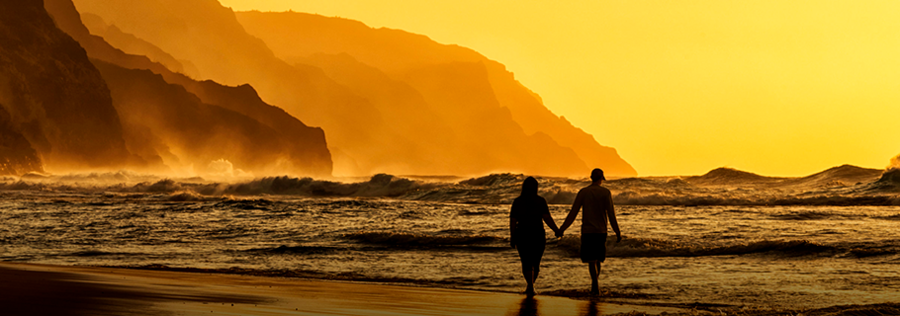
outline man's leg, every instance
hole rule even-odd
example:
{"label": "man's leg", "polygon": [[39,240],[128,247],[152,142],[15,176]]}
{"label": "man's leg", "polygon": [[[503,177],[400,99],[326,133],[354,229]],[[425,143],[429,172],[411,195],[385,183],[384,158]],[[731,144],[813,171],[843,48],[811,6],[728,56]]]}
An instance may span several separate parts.
{"label": "man's leg", "polygon": [[599,261],[592,261],[588,262],[591,278],[591,295],[599,295],[599,286],[598,279],[601,265]]}

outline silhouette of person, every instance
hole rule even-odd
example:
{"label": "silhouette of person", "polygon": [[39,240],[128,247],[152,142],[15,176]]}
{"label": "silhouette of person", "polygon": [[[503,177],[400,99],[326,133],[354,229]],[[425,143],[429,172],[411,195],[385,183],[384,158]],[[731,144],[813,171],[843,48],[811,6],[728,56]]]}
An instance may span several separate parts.
{"label": "silhouette of person", "polygon": [[616,218],[610,190],[601,186],[602,181],[606,180],[603,171],[598,168],[593,170],[591,174],[592,184],[579,191],[568,215],[558,232],[556,236],[561,237],[565,230],[572,225],[579,212],[583,207],[580,254],[582,262],[588,264],[592,282],[591,289],[591,295],[599,295],[598,279],[601,263],[605,261],[606,256],[607,218],[617,238],[616,243],[621,241],[621,233]]}
{"label": "silhouette of person", "polygon": [[546,200],[538,195],[538,181],[532,177],[528,177],[523,182],[521,195],[515,199],[511,207],[510,216],[510,245],[517,249],[521,261],[523,276],[527,284],[525,294],[529,296],[535,295],[534,282],[538,277],[540,269],[540,264],[546,245],[544,222],[558,235],[559,230],[550,214]]}

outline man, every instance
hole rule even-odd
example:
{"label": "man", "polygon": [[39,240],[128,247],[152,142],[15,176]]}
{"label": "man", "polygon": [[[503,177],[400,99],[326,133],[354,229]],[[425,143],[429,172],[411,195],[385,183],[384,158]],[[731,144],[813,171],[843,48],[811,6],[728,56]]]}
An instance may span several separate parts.
{"label": "man", "polygon": [[606,180],[603,171],[599,168],[593,170],[591,174],[592,184],[580,190],[576,197],[571,210],[558,232],[557,237],[561,237],[564,231],[575,221],[580,209],[585,209],[582,217],[581,258],[583,262],[588,264],[592,281],[591,290],[591,295],[599,295],[598,279],[601,263],[606,259],[607,219],[616,235],[617,243],[621,241],[621,235],[616,218],[611,193],[608,189],[601,186],[602,181]]}

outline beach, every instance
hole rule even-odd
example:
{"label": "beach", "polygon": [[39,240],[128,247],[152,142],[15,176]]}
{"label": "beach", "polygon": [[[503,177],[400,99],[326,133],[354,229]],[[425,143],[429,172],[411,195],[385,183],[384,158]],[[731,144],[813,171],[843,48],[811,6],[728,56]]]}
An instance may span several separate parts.
{"label": "beach", "polygon": [[[450,196],[448,201],[368,197],[313,197],[269,194],[251,195],[208,195],[179,189],[172,192],[144,189],[144,185],[104,187],[17,182],[23,187],[0,190],[0,278],[2,315],[186,315],[215,313],[237,315],[580,315],[636,314],[781,315],[899,314],[900,296],[900,231],[896,230],[899,206],[767,205],[621,205],[616,209],[625,237],[620,244],[610,240],[600,277],[602,295],[589,297],[586,267],[578,260],[578,226],[561,239],[549,237],[535,299],[526,300],[517,251],[508,246],[508,203],[459,203],[449,186],[422,193],[427,197]],[[465,190],[501,200],[517,188],[518,178]],[[552,204],[551,214],[561,221],[568,205]],[[670,180],[646,180],[638,185],[670,185]],[[639,186],[626,179],[611,183],[622,188]]]}
{"label": "beach", "polygon": [[[73,267],[101,267],[216,274],[408,286],[512,295],[514,303],[525,287],[516,250],[509,247],[509,205],[504,203],[477,204],[370,197],[338,198],[264,194],[239,196],[141,190],[144,185],[99,187],[81,186],[64,187],[62,182],[42,189],[7,189],[0,192],[0,261]],[[838,306],[900,303],[900,231],[896,230],[898,206],[619,205],[617,211],[624,238],[619,244],[610,239],[600,277],[603,303],[733,311],[814,310]],[[585,265],[578,259],[580,229],[576,224],[561,240],[549,236],[536,287],[539,296],[584,301],[590,284]],[[490,196],[509,196],[518,186],[515,178],[487,188],[499,192]],[[561,222],[567,205],[553,204],[550,213]],[[482,185],[467,192],[485,192]]]}
{"label": "beach", "polygon": [[4,315],[304,315],[604,315],[634,312],[654,314],[680,312],[686,310],[670,307],[627,305],[540,295],[533,299],[517,294],[352,282],[330,281],[287,278],[92,267],[81,267],[12,263],[0,263],[0,298]]}
{"label": "beach", "polygon": [[413,286],[388,285],[375,283],[204,273],[96,267],[64,266],[0,262],[0,303],[2,315],[241,315],[550,315],[802,315],[816,316],[837,315],[895,315],[900,313],[900,303],[890,303],[863,305],[842,305],[816,309],[792,310],[724,307],[708,304],[665,306],[658,304],[619,304],[609,297],[575,298],[541,295],[531,298],[519,294]]}

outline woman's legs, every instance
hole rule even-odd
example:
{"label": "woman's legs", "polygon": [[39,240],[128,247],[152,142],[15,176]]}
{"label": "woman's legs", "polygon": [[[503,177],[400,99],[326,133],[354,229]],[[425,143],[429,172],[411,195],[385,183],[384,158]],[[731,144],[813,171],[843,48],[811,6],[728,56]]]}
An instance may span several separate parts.
{"label": "woman's legs", "polygon": [[530,262],[522,261],[522,272],[523,276],[526,281],[526,287],[525,294],[532,295],[534,294],[534,280],[536,279],[537,271]]}
{"label": "woman's legs", "polygon": [[525,292],[528,295],[535,295],[534,284],[540,272],[540,264],[545,247],[545,242],[543,238],[541,238],[532,243],[521,243],[517,246],[522,264],[522,274],[526,281],[527,286]]}

